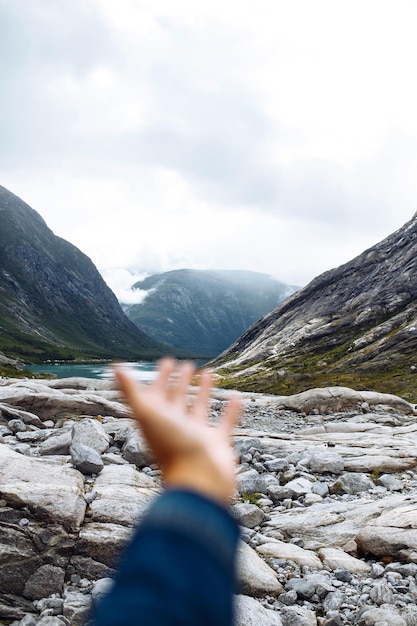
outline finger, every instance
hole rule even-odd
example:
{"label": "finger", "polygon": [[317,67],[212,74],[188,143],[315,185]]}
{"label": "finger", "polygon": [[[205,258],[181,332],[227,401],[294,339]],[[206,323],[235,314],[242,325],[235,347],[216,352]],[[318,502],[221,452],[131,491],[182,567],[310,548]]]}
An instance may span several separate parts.
{"label": "finger", "polygon": [[176,361],[171,358],[167,357],[160,360],[157,368],[158,374],[155,380],[152,384],[152,388],[158,393],[166,394],[168,392],[169,382],[170,377],[175,369],[176,365]]}
{"label": "finger", "polygon": [[192,409],[192,413],[193,417],[197,418],[201,421],[206,421],[207,417],[209,404],[211,393],[212,378],[212,374],[211,370],[203,370],[200,377],[199,385],[199,389]]}
{"label": "finger", "polygon": [[219,426],[219,430],[227,437],[231,435],[233,430],[237,424],[242,410],[242,403],[240,397],[237,395],[233,395],[230,399],[222,417],[222,419]]}
{"label": "finger", "polygon": [[132,378],[126,371],[121,368],[115,367],[114,369],[115,377],[121,390],[125,396],[128,404],[129,404],[136,418],[139,422],[143,412],[143,406],[141,400],[141,393],[146,387]]}
{"label": "finger", "polygon": [[172,392],[171,397],[173,401],[179,403],[183,403],[186,395],[188,391],[195,368],[193,364],[189,362],[183,362],[178,369],[178,378],[175,386]]}

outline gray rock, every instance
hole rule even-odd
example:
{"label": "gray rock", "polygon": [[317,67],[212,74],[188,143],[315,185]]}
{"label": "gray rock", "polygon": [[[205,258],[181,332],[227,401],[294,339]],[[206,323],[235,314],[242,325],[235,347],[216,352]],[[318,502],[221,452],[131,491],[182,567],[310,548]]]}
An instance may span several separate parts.
{"label": "gray rock", "polygon": [[408,626],[404,619],[400,615],[398,611],[393,607],[389,605],[385,605],[379,608],[369,608],[367,607],[360,613],[358,621],[358,626]]}
{"label": "gray rock", "polygon": [[24,617],[19,621],[17,626],[36,626],[37,622],[37,621],[33,615],[27,615]]}
{"label": "gray rock", "polygon": [[152,464],[153,460],[148,448],[137,431],[133,431],[128,436],[122,449],[122,455],[124,459],[140,468]]}
{"label": "gray rock", "polygon": [[91,418],[85,418],[73,425],[72,432],[72,439],[73,443],[77,443],[92,448],[100,454],[104,453],[109,448],[110,442],[110,438],[99,421]]}
{"label": "gray rock", "polygon": [[50,615],[42,617],[36,622],[37,626],[67,626],[67,622],[59,617],[55,616],[48,616]]}
{"label": "gray rock", "polygon": [[394,597],[392,589],[384,580],[378,580],[371,589],[369,593],[371,598],[375,604],[379,605],[386,604],[394,604]]}
{"label": "gray rock", "polygon": [[390,491],[402,491],[403,487],[402,481],[389,474],[383,474],[377,479],[376,484],[384,487]]}
{"label": "gray rock", "polygon": [[65,576],[65,570],[61,568],[49,564],[45,564],[38,568],[28,579],[24,588],[23,595],[27,598],[33,600],[39,599],[50,595],[54,593],[61,593],[63,588]]}
{"label": "gray rock", "polygon": [[312,472],[322,474],[327,473],[340,474],[344,471],[344,460],[338,453],[330,451],[327,447],[321,446],[311,452],[309,462],[309,466]]}
{"label": "gray rock", "polygon": [[86,506],[84,499],[84,482],[81,474],[72,468],[64,467],[39,459],[23,456],[11,450],[6,445],[0,445],[0,475],[2,479],[1,490],[3,498],[14,506],[20,507],[25,506],[45,518],[65,525],[75,530],[79,527],[84,518]]}
{"label": "gray rock", "polygon": [[243,594],[259,597],[268,594],[277,595],[285,591],[277,578],[277,575],[273,569],[263,561],[259,555],[249,546],[245,542],[240,542],[239,546],[237,572],[240,589]]}
{"label": "gray rock", "polygon": [[15,434],[21,431],[26,431],[27,427],[23,420],[19,419],[12,419],[8,421],[8,427],[10,431],[14,434]]}
{"label": "gray rock", "polygon": [[290,492],[291,496],[297,498],[301,496],[311,492],[313,484],[312,481],[308,480],[305,478],[299,477],[288,482],[284,487]]}
{"label": "gray rock", "polygon": [[316,494],[322,497],[326,497],[329,493],[328,484],[323,481],[317,481],[313,483],[312,488],[312,493]]}
{"label": "gray rock", "polygon": [[283,626],[279,613],[269,609],[267,609],[258,601],[248,596],[242,595],[238,595],[235,602],[236,608],[236,613],[235,626]]}
{"label": "gray rock", "polygon": [[71,459],[75,468],[84,474],[98,474],[103,469],[104,465],[99,453],[96,450],[81,443],[73,442],[70,448]]}
{"label": "gray rock", "polygon": [[269,460],[265,461],[265,465],[270,472],[279,472],[287,470],[289,465],[288,460],[285,458],[276,458],[278,459]]}
{"label": "gray rock", "polygon": [[62,454],[64,455],[69,454],[69,449],[72,441],[71,430],[63,431],[53,435],[41,443],[39,447],[39,451],[41,455],[57,455]]}
{"label": "gray rock", "polygon": [[286,605],[289,606],[296,604],[298,596],[296,590],[291,590],[282,594],[281,594],[279,599],[281,603]]}
{"label": "gray rock", "polygon": [[139,472],[130,465],[109,465],[104,467],[95,482],[95,489],[97,496],[90,506],[93,522],[115,523],[127,526],[134,525],[150,504],[152,500],[158,493],[155,482],[144,474]]}
{"label": "gray rock", "polygon": [[91,522],[84,524],[80,531],[75,547],[75,552],[80,555],[87,556],[94,560],[105,564],[109,566],[114,566],[121,553],[121,552],[131,535],[132,531],[124,526],[112,523],[99,523]]}
{"label": "gray rock", "polygon": [[258,493],[267,494],[268,492],[268,483],[265,479],[265,475],[260,475],[256,470],[251,469],[241,473],[237,475],[237,488],[240,494],[254,494]]}
{"label": "gray rock", "polygon": [[376,486],[374,484],[366,475],[353,472],[349,472],[340,476],[337,481],[334,482],[331,487],[331,492],[337,495],[346,494],[357,494],[361,492],[368,491]]}
{"label": "gray rock", "polygon": [[107,577],[96,581],[93,585],[92,591],[91,596],[92,594],[92,601],[97,602],[101,600],[110,590],[114,584],[114,579]]}
{"label": "gray rock", "polygon": [[259,525],[264,521],[266,516],[263,512],[257,505],[243,502],[244,503],[238,503],[232,507],[232,512],[233,514],[239,524],[248,528],[253,528]]}
{"label": "gray rock", "polygon": [[302,607],[282,607],[280,611],[283,626],[317,626],[317,620],[314,612],[306,608]]}
{"label": "gray rock", "polygon": [[334,589],[329,582],[326,576],[319,574],[314,574],[301,578],[291,578],[286,585],[286,590],[288,591],[295,590],[299,599],[306,600],[310,598],[318,591],[318,587],[320,587],[320,595],[325,595],[329,592],[334,590]]}
{"label": "gray rock", "polygon": [[333,591],[328,593],[325,597],[323,601],[323,607],[326,614],[332,611],[338,611],[345,600],[344,594],[340,591]]}
{"label": "gray rock", "polygon": [[64,616],[68,619],[71,626],[85,626],[90,612],[91,602],[90,597],[81,593],[64,591]]}

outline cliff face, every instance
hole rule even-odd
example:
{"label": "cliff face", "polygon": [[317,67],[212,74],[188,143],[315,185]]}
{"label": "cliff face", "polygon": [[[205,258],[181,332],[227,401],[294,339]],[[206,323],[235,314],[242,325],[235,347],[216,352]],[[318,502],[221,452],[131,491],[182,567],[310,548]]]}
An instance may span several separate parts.
{"label": "cliff face", "polygon": [[223,383],[241,388],[279,393],[293,393],[310,387],[342,384],[362,389],[371,388],[381,391],[390,391],[413,396],[417,370],[417,215],[395,233],[346,264],[321,275],[253,326],[217,359],[214,364],[223,378]]}
{"label": "cliff face", "polygon": [[189,350],[204,357],[217,355],[239,337],[248,327],[292,293],[296,288],[280,282],[265,274],[245,271],[196,270],[182,269],[152,276],[134,285],[134,287],[149,292],[144,301],[139,304],[124,306],[128,317],[140,328],[150,336],[172,346]]}
{"label": "cliff face", "polygon": [[162,347],[141,332],[127,319],[113,294],[89,258],[68,242],[54,235],[39,214],[17,197],[4,188],[0,186],[0,350],[6,354],[32,360],[84,355],[89,357],[152,358],[162,354]]}

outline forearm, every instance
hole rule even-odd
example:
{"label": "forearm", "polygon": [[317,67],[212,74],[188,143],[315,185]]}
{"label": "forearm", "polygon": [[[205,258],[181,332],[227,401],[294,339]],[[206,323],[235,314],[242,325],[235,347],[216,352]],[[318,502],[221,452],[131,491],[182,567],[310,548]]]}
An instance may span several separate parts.
{"label": "forearm", "polygon": [[137,530],[125,553],[114,587],[96,610],[94,626],[181,626],[230,626],[232,622],[232,600],[235,582],[235,556],[239,532],[236,524],[224,507],[194,492],[179,490],[168,490],[154,503]]}

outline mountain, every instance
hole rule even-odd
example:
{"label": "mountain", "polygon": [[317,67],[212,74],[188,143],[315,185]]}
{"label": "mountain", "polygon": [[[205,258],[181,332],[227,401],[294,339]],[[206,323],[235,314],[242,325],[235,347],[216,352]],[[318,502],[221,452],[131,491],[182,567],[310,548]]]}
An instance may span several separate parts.
{"label": "mountain", "polygon": [[16,357],[31,361],[77,357],[92,358],[113,358],[150,359],[160,356],[164,351],[163,347],[140,331],[127,319],[113,293],[104,281],[90,259],[70,243],[54,235],[39,214],[5,188],[0,187],[0,351],[4,355]]}
{"label": "mountain", "polygon": [[210,357],[218,354],[234,341],[245,330],[258,319],[297,289],[282,283],[267,275],[255,272],[241,271],[181,269],[151,276],[140,282],[135,283],[133,288],[149,292],[142,303],[122,306],[133,323],[153,338],[172,346],[190,350],[202,356]]}
{"label": "mountain", "polygon": [[410,399],[416,398],[417,368],[417,215],[395,233],[349,262],[318,277],[250,328],[213,363],[224,386],[286,395],[319,386],[338,385],[396,393]]}

